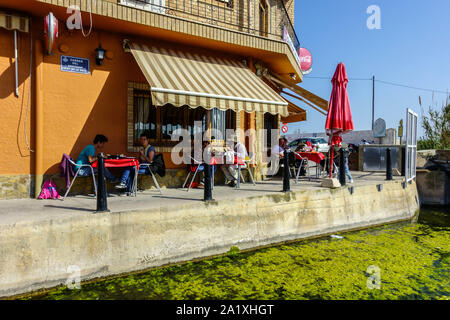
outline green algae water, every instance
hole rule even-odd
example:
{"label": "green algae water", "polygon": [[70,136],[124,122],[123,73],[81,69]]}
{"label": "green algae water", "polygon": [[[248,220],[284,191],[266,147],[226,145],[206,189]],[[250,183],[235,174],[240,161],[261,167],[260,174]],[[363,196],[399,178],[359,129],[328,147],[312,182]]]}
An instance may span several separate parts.
{"label": "green algae water", "polygon": [[83,284],[80,289],[57,288],[47,292],[25,297],[25,299],[450,299],[449,273],[450,269],[450,209],[428,207],[422,208],[417,223],[402,223],[384,226],[351,233],[341,233],[342,238],[330,237],[261,249],[244,253],[233,247],[226,255],[211,259],[155,269],[140,273]]}

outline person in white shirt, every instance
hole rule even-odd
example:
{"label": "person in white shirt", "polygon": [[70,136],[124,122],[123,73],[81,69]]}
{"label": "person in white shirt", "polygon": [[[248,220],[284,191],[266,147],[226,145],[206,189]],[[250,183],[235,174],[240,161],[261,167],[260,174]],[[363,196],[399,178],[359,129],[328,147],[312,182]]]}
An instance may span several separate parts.
{"label": "person in white shirt", "polygon": [[271,148],[271,156],[270,165],[269,163],[270,170],[268,174],[272,175],[281,174],[281,172],[279,169],[281,165],[282,167],[283,162],[285,149],[289,150],[288,143],[287,139],[283,137],[280,137],[278,143]]}
{"label": "person in white shirt", "polygon": [[282,137],[279,139],[279,143],[273,146],[271,150],[272,155],[274,155],[274,157],[277,153],[280,159],[283,158],[284,154],[284,151],[287,146],[287,139]]}
{"label": "person in white shirt", "polygon": [[[221,168],[228,182],[227,185],[234,187],[236,184],[237,177],[238,171],[235,169],[237,169],[237,165],[232,163],[226,163],[230,161],[226,161],[225,164],[221,165]],[[232,158],[234,162],[234,156],[236,156],[240,159],[245,160],[245,159],[248,155],[247,151],[245,147],[241,142],[240,144],[238,137],[234,135],[233,139],[234,145],[233,151],[230,152],[234,154],[233,155],[232,157],[227,157],[226,156],[227,160],[231,160],[231,158]]]}

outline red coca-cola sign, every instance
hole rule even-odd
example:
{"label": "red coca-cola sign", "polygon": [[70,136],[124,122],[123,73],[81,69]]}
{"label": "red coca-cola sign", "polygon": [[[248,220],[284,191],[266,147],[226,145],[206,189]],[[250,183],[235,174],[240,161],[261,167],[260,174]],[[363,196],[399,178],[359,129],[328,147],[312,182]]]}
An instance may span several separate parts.
{"label": "red coca-cola sign", "polygon": [[309,50],[305,48],[301,48],[298,50],[298,54],[300,58],[300,66],[303,73],[308,73],[311,71],[312,65],[312,56]]}

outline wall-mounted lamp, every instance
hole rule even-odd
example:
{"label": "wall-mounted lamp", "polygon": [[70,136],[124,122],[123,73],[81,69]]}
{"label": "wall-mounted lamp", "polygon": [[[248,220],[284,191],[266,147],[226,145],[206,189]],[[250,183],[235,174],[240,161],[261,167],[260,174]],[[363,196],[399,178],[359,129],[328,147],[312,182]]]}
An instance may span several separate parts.
{"label": "wall-mounted lamp", "polygon": [[101,45],[99,45],[99,47],[95,49],[96,55],[96,64],[101,66],[104,59],[106,51],[106,50],[101,47]]}

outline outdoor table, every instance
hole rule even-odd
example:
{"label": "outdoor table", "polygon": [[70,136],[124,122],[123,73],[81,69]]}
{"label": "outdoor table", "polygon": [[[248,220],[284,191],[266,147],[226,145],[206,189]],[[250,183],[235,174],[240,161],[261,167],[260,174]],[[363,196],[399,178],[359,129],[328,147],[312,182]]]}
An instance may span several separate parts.
{"label": "outdoor table", "polygon": [[[325,155],[323,153],[317,152],[298,152],[298,155],[299,153],[301,157],[306,158],[309,160],[319,164],[321,161],[325,159]],[[297,154],[296,157],[297,158],[298,158]]]}
{"label": "outdoor table", "polygon": [[[237,181],[236,188],[239,188],[240,184],[241,165],[245,165],[245,162],[242,160],[244,159],[238,158],[235,154],[233,164],[236,165],[238,165],[238,176]],[[217,155],[212,157],[211,158],[210,165],[216,165],[225,164],[223,161],[223,155]],[[214,182],[214,174],[212,177],[212,181]]]}
{"label": "outdoor table", "polygon": [[[296,152],[303,158],[309,159],[308,160],[316,163],[316,178],[320,177],[319,176],[319,166],[320,162],[326,158],[324,154],[319,152]],[[298,159],[300,160],[299,156],[296,153],[296,159]]]}
{"label": "outdoor table", "polygon": [[[244,160],[234,155],[234,159],[233,164],[238,166],[238,174],[236,186],[237,189],[240,188],[240,182],[241,170],[241,166],[246,164],[245,163]],[[223,158],[224,154],[218,154],[211,158],[211,165],[226,164],[228,164],[222,160],[224,160]]]}
{"label": "outdoor table", "polygon": [[[124,157],[126,158],[114,159],[110,159],[106,158],[104,161],[105,165],[105,168],[109,168],[130,167],[134,167],[135,169],[135,175],[133,181],[133,189],[136,188],[138,172],[139,168],[139,160],[133,157]],[[92,168],[96,168],[98,164],[96,160],[95,162],[92,163]]]}

